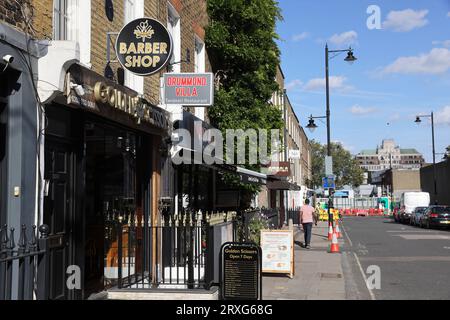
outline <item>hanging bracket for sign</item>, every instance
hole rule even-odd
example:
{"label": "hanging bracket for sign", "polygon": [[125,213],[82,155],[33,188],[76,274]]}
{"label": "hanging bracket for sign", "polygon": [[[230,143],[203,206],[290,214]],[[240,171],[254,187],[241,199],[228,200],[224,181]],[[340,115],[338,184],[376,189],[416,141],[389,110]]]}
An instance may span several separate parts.
{"label": "hanging bracket for sign", "polygon": [[134,20],[125,25],[119,33],[116,42],[116,52],[119,63],[127,70],[137,75],[144,76],[155,74],[165,67],[170,60],[173,49],[173,41],[171,36],[166,27],[158,21],[152,18],[145,17]]}

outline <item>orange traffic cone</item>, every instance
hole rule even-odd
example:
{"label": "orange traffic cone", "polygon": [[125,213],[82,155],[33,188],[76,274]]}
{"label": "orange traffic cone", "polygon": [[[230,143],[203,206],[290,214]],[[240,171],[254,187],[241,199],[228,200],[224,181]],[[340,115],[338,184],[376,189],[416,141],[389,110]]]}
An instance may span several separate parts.
{"label": "orange traffic cone", "polygon": [[334,233],[333,230],[332,224],[329,224],[328,239],[330,241],[331,241]]}
{"label": "orange traffic cone", "polygon": [[339,224],[338,220],[336,220],[336,228],[335,232],[337,236],[337,238],[342,238],[342,235],[340,231]]}
{"label": "orange traffic cone", "polygon": [[329,253],[340,253],[339,245],[336,233],[334,233],[332,238],[332,242],[331,244]]}

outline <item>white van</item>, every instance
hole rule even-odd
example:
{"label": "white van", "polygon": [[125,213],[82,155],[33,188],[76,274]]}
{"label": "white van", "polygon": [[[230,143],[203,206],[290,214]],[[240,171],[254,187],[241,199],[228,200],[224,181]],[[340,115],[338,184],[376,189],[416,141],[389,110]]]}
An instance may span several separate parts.
{"label": "white van", "polygon": [[430,194],[427,192],[404,192],[401,197],[400,202],[400,209],[396,220],[402,222],[408,222],[411,217],[411,215],[415,209],[415,208],[420,207],[428,207],[430,204]]}

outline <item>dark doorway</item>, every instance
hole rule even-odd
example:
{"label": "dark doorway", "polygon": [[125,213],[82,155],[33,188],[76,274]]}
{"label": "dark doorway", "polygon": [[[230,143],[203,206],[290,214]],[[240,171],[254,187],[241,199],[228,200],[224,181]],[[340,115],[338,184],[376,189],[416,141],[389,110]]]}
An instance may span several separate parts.
{"label": "dark doorway", "polygon": [[69,294],[66,282],[66,276],[67,267],[73,264],[73,224],[75,217],[75,190],[74,185],[76,160],[73,146],[71,144],[58,141],[55,139],[48,138],[46,142],[45,156],[46,168],[45,178],[48,183],[48,193],[44,202],[44,223],[50,227],[50,294],[49,298],[53,300],[64,299],[69,299]]}
{"label": "dark doorway", "polygon": [[141,272],[142,253],[139,249],[141,241],[137,229],[142,226],[143,218],[142,201],[139,195],[141,179],[136,173],[138,168],[137,155],[141,137],[133,132],[113,126],[101,123],[86,121],[85,126],[85,164],[86,168],[85,197],[85,217],[86,223],[85,254],[85,297],[117,285],[119,278],[119,259],[121,259],[121,274],[123,278],[135,276]]}

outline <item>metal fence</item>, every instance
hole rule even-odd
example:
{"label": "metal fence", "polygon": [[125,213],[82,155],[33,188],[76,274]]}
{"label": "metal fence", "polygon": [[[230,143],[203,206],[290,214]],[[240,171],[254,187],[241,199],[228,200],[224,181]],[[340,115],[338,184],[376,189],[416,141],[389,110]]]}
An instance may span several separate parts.
{"label": "metal fence", "polygon": [[[219,268],[218,261],[214,258],[218,245],[235,239],[235,224],[231,215],[219,213],[215,215],[189,213],[180,215],[167,217],[158,225],[142,225],[141,223],[121,224],[117,223],[111,226],[116,229],[113,233],[117,236],[117,285],[118,289],[127,288],[139,289],[160,288],[193,289],[200,289],[207,288],[214,280],[215,270]],[[223,229],[229,235],[221,240],[218,235],[224,235]],[[146,245],[141,247],[137,245],[140,238]],[[143,236],[138,235],[143,232]]]}
{"label": "metal fence", "polygon": [[37,233],[36,226],[32,227],[30,240],[28,242],[27,229],[25,225],[21,226],[20,235],[16,246],[14,227],[8,230],[7,224],[0,231],[0,300],[46,300],[49,296],[49,264],[48,241],[49,227],[43,224],[39,229],[40,237]]}
{"label": "metal fence", "polygon": [[299,219],[300,207],[295,207],[297,208],[291,208],[287,210],[287,216],[288,222],[291,218],[292,220],[294,225],[298,225],[300,223]]}

